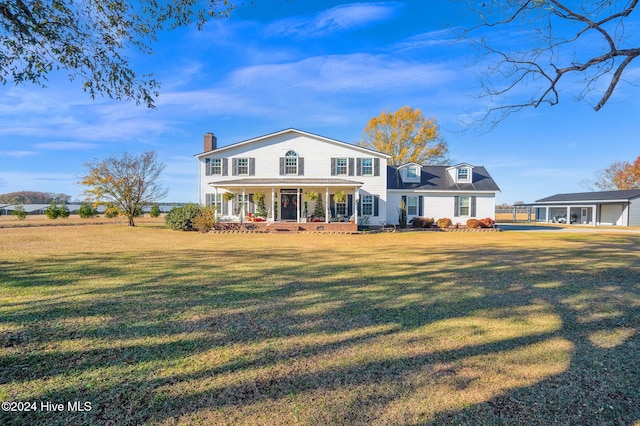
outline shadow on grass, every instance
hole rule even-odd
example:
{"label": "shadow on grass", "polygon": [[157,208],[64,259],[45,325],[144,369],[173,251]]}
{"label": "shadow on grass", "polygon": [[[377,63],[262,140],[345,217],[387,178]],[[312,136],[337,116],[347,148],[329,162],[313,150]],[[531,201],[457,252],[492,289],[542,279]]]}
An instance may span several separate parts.
{"label": "shadow on grass", "polygon": [[390,238],[377,240],[382,247],[350,248],[302,250],[296,246],[248,252],[238,249],[152,251],[110,254],[91,253],[61,256],[47,260],[0,263],[0,282],[11,297],[0,309],[0,396],[5,400],[92,401],[91,413],[0,413],[3,424],[70,424],[82,422],[101,424],[138,424],[199,418],[205,421],[319,424],[377,423],[382,424],[632,424],[640,418],[638,379],[640,372],[637,326],[640,322],[640,265],[637,239],[631,236],[585,237],[553,235],[553,243],[542,248],[511,244],[465,248],[453,243],[438,249],[425,245],[409,248]]}

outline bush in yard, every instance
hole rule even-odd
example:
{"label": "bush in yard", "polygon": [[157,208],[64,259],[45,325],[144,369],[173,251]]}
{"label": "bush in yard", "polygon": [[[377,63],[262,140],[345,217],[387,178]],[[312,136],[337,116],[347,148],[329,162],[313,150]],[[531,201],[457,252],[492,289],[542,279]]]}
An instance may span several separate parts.
{"label": "bush in yard", "polygon": [[470,218],[472,219],[468,219],[466,223],[468,229],[469,228],[481,228],[480,221],[474,218]]}
{"label": "bush in yard", "polygon": [[27,214],[22,205],[17,205],[14,211],[13,210],[13,215],[15,215],[19,220],[23,220],[26,219],[27,215]]}
{"label": "bush in yard", "polygon": [[181,207],[174,207],[169,211],[165,217],[165,222],[166,226],[174,230],[191,231],[195,230],[194,221],[200,213],[201,206],[191,203]]}
{"label": "bush in yard", "polygon": [[200,207],[198,215],[193,219],[193,227],[197,230],[202,233],[206,233],[215,227],[216,222],[215,213],[216,210],[215,207]]}
{"label": "bush in yard", "polygon": [[434,221],[434,219],[433,218],[421,217],[414,217],[411,221],[411,222],[414,227],[421,228],[429,228],[433,225]]}
{"label": "bush in yard", "polygon": [[439,218],[437,222],[437,226],[440,228],[448,228],[450,227],[452,223],[451,219],[447,218]]}
{"label": "bush in yard", "polygon": [[154,204],[151,208],[149,213],[150,217],[156,218],[160,216],[161,211],[158,205],[156,204]]}
{"label": "bush in yard", "polygon": [[69,217],[70,216],[70,212],[65,202],[63,201],[62,205],[58,208],[58,216],[61,218],[65,219]]}
{"label": "bush in yard", "polygon": [[488,218],[481,219],[479,222],[480,226],[484,228],[493,228],[495,223],[495,222],[492,218],[486,217]]}
{"label": "bush in yard", "polygon": [[55,202],[56,201],[51,201],[50,205],[44,210],[45,214],[48,218],[53,220],[58,218],[60,214],[59,210]]}
{"label": "bush in yard", "polygon": [[95,217],[98,213],[96,209],[90,204],[85,202],[83,202],[78,210],[78,215],[82,218],[86,219]]}

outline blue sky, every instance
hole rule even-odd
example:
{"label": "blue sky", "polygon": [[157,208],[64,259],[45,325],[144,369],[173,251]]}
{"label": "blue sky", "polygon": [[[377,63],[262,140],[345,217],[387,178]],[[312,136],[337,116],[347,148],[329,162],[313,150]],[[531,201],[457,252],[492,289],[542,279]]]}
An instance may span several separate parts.
{"label": "blue sky", "polygon": [[[638,141],[640,122],[637,118],[640,89],[624,82],[604,110],[595,113],[588,104],[573,101],[578,89],[569,86],[561,95],[561,105],[514,113],[491,132],[465,131],[460,122],[468,113],[485,110],[488,100],[476,98],[480,88],[474,73],[474,49],[467,43],[455,43],[449,28],[469,26],[471,20],[464,1],[429,2],[421,0],[351,3],[338,1],[256,0],[254,5],[238,9],[230,19],[214,21],[200,31],[190,28],[162,34],[151,57],[132,52],[130,57],[137,70],[153,73],[163,83],[156,110],[103,98],[92,100],[82,91],[80,82],[69,82],[65,74],[51,74],[48,88],[8,85],[0,87],[0,193],[25,190],[66,193],[81,200],[83,189],[78,183],[84,162],[128,151],[136,154],[153,148],[165,164],[164,183],[169,189],[168,201],[197,201],[197,162],[192,156],[202,151],[203,133],[215,132],[220,146],[292,127],[351,143],[359,141],[367,121],[373,116],[408,105],[437,120],[454,161],[486,166],[503,191],[497,195],[497,202],[532,201],[557,193],[586,191],[580,182],[617,160],[633,161],[640,153]],[[630,68],[629,76],[638,76],[638,68]]]}

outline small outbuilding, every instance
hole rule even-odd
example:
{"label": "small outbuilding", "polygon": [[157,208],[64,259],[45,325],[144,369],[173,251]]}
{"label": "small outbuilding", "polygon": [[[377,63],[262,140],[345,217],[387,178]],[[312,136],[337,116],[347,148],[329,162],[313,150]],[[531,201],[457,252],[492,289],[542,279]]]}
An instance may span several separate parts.
{"label": "small outbuilding", "polygon": [[596,225],[640,226],[640,190],[617,190],[615,191],[606,191],[558,194],[538,200],[530,206],[535,209],[537,222]]}

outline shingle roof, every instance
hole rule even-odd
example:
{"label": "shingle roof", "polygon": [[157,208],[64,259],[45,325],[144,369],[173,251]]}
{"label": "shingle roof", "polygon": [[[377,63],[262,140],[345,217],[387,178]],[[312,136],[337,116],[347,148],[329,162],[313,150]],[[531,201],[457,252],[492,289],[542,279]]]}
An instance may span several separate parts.
{"label": "shingle roof", "polygon": [[619,190],[615,191],[601,191],[593,192],[571,193],[558,194],[538,200],[535,203],[557,203],[561,202],[602,201],[614,201],[623,200],[627,201],[633,198],[640,197],[640,190]]}
{"label": "shingle roof", "polygon": [[421,180],[419,183],[415,182],[403,182],[399,170],[392,166],[387,166],[387,188],[391,190],[400,189],[446,191],[500,191],[500,189],[488,172],[483,166],[474,166],[472,176],[472,181],[469,183],[456,183],[451,177],[447,170],[449,166],[423,166],[421,170]]}

